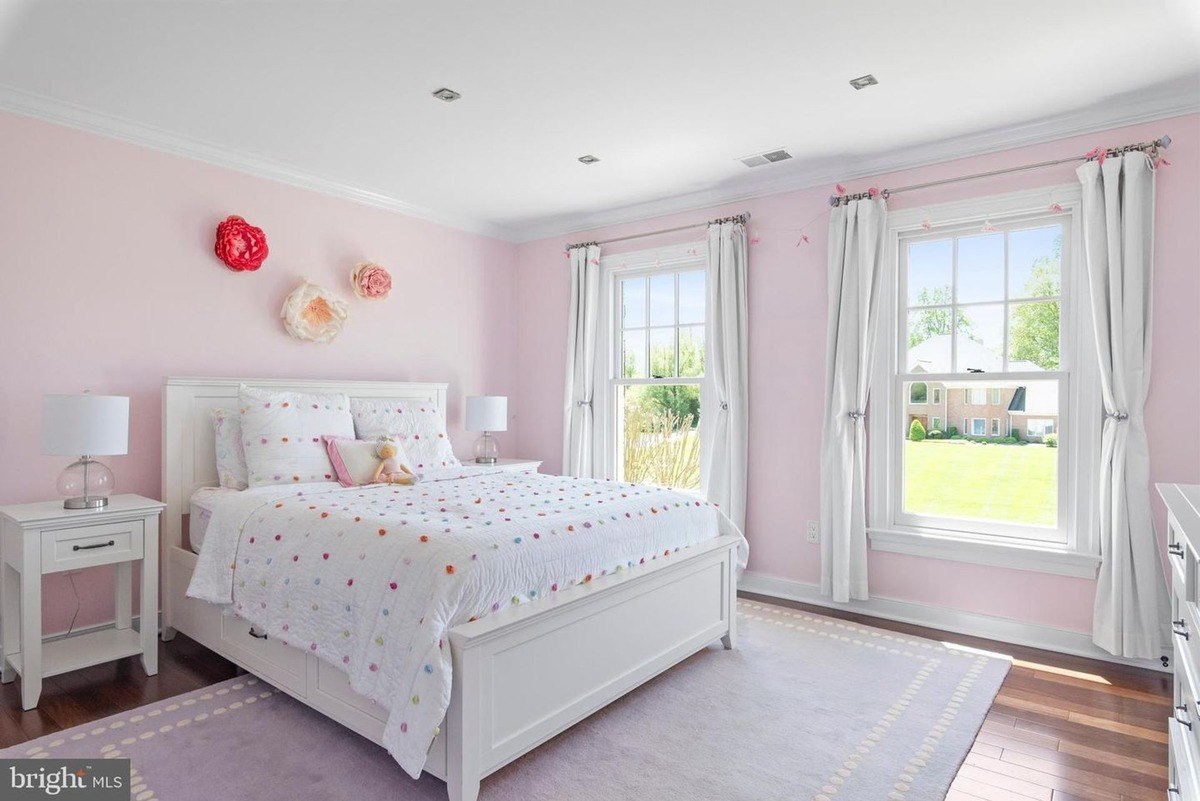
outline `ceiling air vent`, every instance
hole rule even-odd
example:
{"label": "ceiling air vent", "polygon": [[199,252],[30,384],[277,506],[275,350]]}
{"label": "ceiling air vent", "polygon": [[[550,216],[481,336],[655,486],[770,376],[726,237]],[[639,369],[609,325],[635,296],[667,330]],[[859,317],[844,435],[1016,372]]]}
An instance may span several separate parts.
{"label": "ceiling air vent", "polygon": [[791,154],[783,149],[779,149],[752,155],[738,159],[747,167],[756,167],[771,163],[782,161],[792,158]]}

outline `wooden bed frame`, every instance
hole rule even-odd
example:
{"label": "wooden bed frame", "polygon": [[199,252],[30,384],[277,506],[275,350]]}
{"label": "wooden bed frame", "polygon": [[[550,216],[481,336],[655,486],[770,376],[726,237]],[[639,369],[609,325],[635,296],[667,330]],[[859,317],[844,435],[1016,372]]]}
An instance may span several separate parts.
{"label": "wooden bed frame", "polygon": [[[453,671],[452,700],[440,734],[434,741],[425,770],[447,782],[450,801],[476,801],[482,779],[719,638],[728,650],[735,646],[737,537],[722,536],[686,550],[686,555],[614,574],[454,628],[450,632]],[[185,596],[197,558],[183,541],[190,496],[198,487],[218,485],[210,411],[236,408],[239,383],[267,389],[317,393],[340,392],[359,398],[389,398],[434,402],[445,414],[447,383],[166,378],[163,397],[164,588],[162,637],[169,641],[178,630],[356,732],[380,744],[388,712],[350,689],[346,673],[306,652],[263,637],[223,608]]]}

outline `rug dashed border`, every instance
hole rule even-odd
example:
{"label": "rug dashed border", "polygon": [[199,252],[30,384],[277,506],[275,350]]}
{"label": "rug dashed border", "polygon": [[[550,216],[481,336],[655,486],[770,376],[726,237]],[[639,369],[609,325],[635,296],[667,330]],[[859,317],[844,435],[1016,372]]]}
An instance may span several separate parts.
{"label": "rug dashed border", "polygon": [[[57,748],[68,742],[75,742],[116,732],[128,726],[144,723],[154,723],[153,719],[205,701],[211,701],[232,692],[252,687],[260,683],[258,678],[250,677],[226,687],[211,690],[125,717],[86,731],[81,731],[67,737],[57,737],[43,745],[32,746],[25,751],[25,756],[34,759],[45,759],[51,756],[50,749]],[[269,685],[264,685],[267,689],[250,693],[225,705],[165,724],[156,729],[149,728],[137,735],[124,737],[119,742],[107,743],[99,748],[99,758],[110,759],[125,756],[119,746],[131,745],[205,720],[247,707],[278,692]],[[132,801],[157,801],[156,792],[148,787],[147,779],[131,762],[130,773],[130,793]]]}

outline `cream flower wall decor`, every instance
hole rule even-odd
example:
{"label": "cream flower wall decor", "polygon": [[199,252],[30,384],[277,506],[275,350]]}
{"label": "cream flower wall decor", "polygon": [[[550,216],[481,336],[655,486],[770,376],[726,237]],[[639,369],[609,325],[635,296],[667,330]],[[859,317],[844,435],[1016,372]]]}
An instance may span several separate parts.
{"label": "cream flower wall decor", "polygon": [[301,340],[328,343],[335,339],[341,332],[348,315],[348,305],[321,287],[303,279],[301,283],[285,300],[281,312],[285,328],[291,336]]}

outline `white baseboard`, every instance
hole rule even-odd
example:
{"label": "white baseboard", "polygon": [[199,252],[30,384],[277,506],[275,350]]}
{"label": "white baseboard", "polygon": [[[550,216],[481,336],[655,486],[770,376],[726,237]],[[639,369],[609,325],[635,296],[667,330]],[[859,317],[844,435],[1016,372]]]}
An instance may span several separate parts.
{"label": "white baseboard", "polygon": [[745,571],[739,581],[739,590],[771,597],[860,613],[885,619],[1050,651],[1165,672],[1171,671],[1158,660],[1139,660],[1116,657],[1094,645],[1089,634],[1001,617],[894,599],[875,597],[868,600],[837,603],[822,595],[818,586],[793,580],[780,578],[753,571]]}

